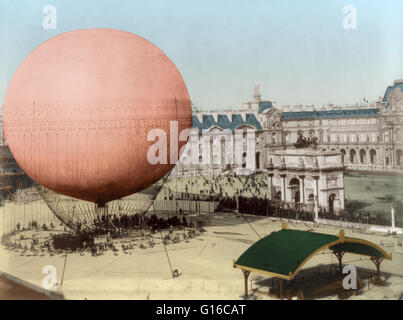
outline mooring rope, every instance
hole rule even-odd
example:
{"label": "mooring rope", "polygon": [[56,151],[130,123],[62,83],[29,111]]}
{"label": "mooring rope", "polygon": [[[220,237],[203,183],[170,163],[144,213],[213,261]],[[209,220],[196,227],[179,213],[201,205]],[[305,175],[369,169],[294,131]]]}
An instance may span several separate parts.
{"label": "mooring rope", "polygon": [[257,235],[261,240],[261,236],[260,235],[251,224],[245,216],[244,218],[252,229]]}
{"label": "mooring rope", "polygon": [[172,278],[173,276],[173,271],[170,259],[168,253],[168,252],[166,248],[165,242],[162,234],[162,232],[160,229],[161,239],[165,250],[166,256],[170,267]]}
{"label": "mooring rope", "polygon": [[63,269],[62,277],[60,286],[62,287],[63,284],[65,271],[67,259],[67,250],[66,252],[65,259]]}

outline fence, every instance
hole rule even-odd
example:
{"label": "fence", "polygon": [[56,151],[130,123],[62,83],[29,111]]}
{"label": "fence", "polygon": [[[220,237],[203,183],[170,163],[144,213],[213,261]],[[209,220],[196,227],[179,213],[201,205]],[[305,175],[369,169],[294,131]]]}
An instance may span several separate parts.
{"label": "fence", "polygon": [[39,226],[45,224],[48,226],[52,223],[55,225],[60,223],[50,210],[44,201],[40,200],[33,201],[24,203],[18,203],[14,201],[8,201],[4,201],[0,207],[0,231],[2,235],[18,229],[19,226],[20,230],[24,228],[26,229],[32,226],[33,220]]}
{"label": "fence", "polygon": [[378,215],[370,217],[368,212],[366,220],[359,215],[344,211],[339,214],[331,214],[323,207],[318,207],[318,216],[315,221],[315,208],[313,203],[304,204],[292,202],[274,201],[258,198],[235,197],[233,198],[221,198],[218,205],[217,210],[222,211],[237,212],[254,215],[278,218],[306,221],[314,221],[319,223],[363,230],[368,230],[386,232],[392,231],[400,233],[403,228],[392,228],[390,221],[386,218]]}
{"label": "fence", "polygon": [[392,228],[391,226],[387,226],[372,224],[354,222],[342,220],[338,220],[324,219],[321,218],[316,220],[317,223],[335,226],[342,228],[348,228],[362,231],[366,230],[370,231],[387,232],[385,233],[395,232],[398,234],[403,234],[403,228]]}
{"label": "fence", "polygon": [[186,213],[191,214],[198,213],[211,213],[215,212],[218,205],[218,201],[193,200],[179,199],[181,200],[170,199],[172,200],[166,199],[168,200],[162,199],[158,199],[154,201],[154,205],[152,209],[159,212],[174,212],[178,214],[181,213]]}

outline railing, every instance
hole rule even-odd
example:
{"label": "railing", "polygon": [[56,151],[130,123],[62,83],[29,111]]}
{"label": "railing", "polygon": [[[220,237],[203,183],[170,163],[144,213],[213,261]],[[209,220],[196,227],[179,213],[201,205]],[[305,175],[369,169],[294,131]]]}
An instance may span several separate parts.
{"label": "railing", "polygon": [[353,170],[370,171],[378,171],[397,172],[403,172],[403,166],[401,165],[386,165],[382,164],[362,163],[357,163],[345,162],[344,165],[345,165],[347,169]]}
{"label": "railing", "polygon": [[395,227],[393,230],[391,226],[390,226],[374,224],[370,224],[362,222],[354,222],[343,220],[337,220],[320,218],[316,220],[317,223],[335,226],[342,228],[350,228],[350,229],[363,231],[364,230],[372,231],[389,232],[395,232],[399,234],[403,234],[403,228]]}

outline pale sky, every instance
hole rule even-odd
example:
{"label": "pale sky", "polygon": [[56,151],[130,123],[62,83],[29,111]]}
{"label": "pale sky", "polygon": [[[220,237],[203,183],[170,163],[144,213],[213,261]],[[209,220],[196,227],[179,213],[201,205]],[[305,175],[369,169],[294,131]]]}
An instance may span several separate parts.
{"label": "pale sky", "polygon": [[[38,45],[57,34],[78,29],[96,27],[121,29],[140,35],[155,44],[170,57],[181,73],[187,85],[192,100],[200,109],[223,109],[229,106],[240,107],[242,103],[251,99],[255,80],[261,84],[262,98],[275,100],[279,105],[312,104],[318,106],[330,102],[341,105],[361,103],[364,97],[371,101],[384,93],[386,86],[403,77],[403,0],[324,1],[310,0],[218,0],[173,0],[115,1],[93,0],[82,1],[58,0],[0,0],[0,100],[2,104],[10,79],[21,62]],[[44,30],[42,23],[45,16],[42,12],[44,5],[54,5],[57,13],[57,25],[55,30]],[[347,5],[354,5],[357,15],[357,29],[349,30],[343,29],[343,8]]]}

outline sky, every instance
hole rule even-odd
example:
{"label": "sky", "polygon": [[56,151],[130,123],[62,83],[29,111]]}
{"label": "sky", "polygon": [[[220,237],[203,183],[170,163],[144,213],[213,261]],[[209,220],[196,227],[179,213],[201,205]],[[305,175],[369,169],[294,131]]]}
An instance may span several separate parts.
{"label": "sky", "polygon": [[[40,44],[58,34],[84,28],[112,28],[128,31],[144,37],[159,47],[174,62],[185,81],[192,101],[201,110],[239,108],[243,103],[252,99],[254,82],[259,82],[263,99],[274,100],[279,105],[313,104],[317,106],[333,103],[344,106],[363,102],[363,98],[374,102],[395,79],[403,79],[403,0],[365,0],[359,1],[343,0],[197,0],[84,0],[80,1],[62,0],[0,0],[0,103],[2,104],[11,78],[23,59]],[[44,29],[43,21],[47,15],[42,9],[47,5],[53,5],[56,10],[56,29]],[[356,10],[356,29],[345,29],[342,24],[352,12],[343,13],[343,8],[351,4]]]}

